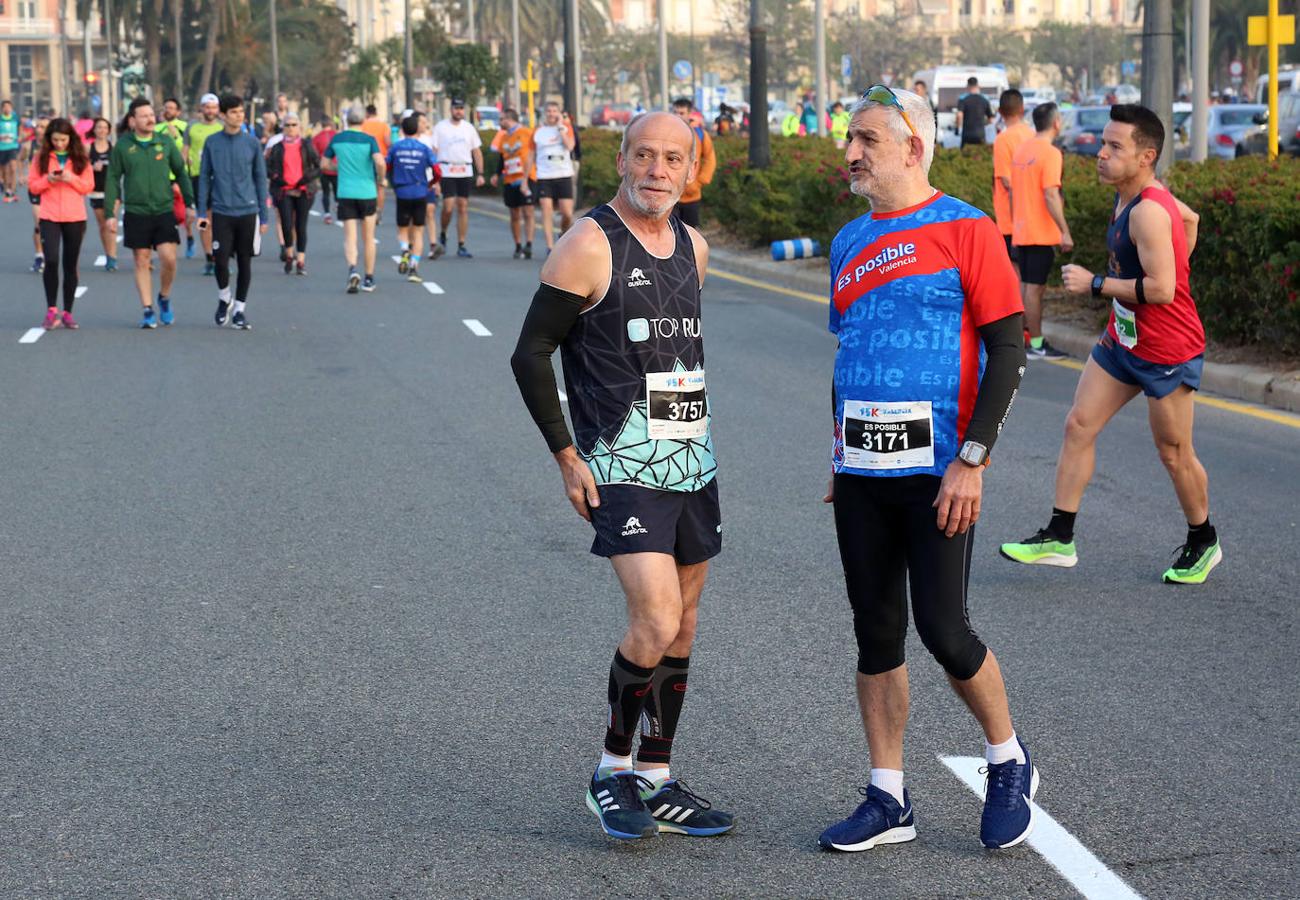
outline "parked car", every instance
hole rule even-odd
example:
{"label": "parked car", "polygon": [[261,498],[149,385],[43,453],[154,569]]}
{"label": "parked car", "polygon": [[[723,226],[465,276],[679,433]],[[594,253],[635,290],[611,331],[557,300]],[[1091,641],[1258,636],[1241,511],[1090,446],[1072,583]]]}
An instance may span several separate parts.
{"label": "parked car", "polygon": [[1106,125],[1110,120],[1110,106],[1087,106],[1068,109],[1068,131],[1065,122],[1057,143],[1064,151],[1087,156],[1096,156],[1100,145],[1101,135]]}
{"label": "parked car", "polygon": [[1020,88],[1027,109],[1042,103],[1057,101],[1057,93],[1054,88],[1048,87],[1042,87],[1038,88]]}
{"label": "parked car", "polygon": [[591,120],[593,127],[627,127],[634,113],[634,104],[623,102],[601,104],[593,110]]}
{"label": "parked car", "polygon": [[494,106],[487,105],[475,107],[475,114],[479,129],[484,130],[498,130],[500,127],[500,111]]}
{"label": "parked car", "polygon": [[[1207,134],[1209,156],[1229,159],[1249,154],[1248,143],[1256,132],[1264,133],[1264,140],[1259,146],[1262,153],[1266,139],[1267,126],[1257,119],[1266,120],[1267,105],[1258,104],[1230,104],[1210,107],[1208,111]],[[1174,117],[1175,139],[1175,158],[1190,158],[1191,109],[1189,104],[1175,104]],[[1179,108],[1186,105],[1186,111]]]}
{"label": "parked car", "polygon": [[[1278,120],[1279,152],[1300,157],[1300,92],[1289,91],[1278,95]],[[1243,142],[1244,152],[1251,155],[1264,155],[1268,152],[1267,129],[1267,109],[1256,115],[1255,122],[1265,127],[1248,135]]]}

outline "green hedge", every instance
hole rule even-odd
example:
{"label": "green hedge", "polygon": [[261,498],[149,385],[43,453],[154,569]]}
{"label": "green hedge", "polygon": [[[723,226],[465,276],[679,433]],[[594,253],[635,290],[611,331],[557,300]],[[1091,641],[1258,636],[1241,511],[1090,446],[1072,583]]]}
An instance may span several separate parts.
{"label": "green hedge", "polygon": [[[1213,339],[1230,344],[1262,344],[1287,354],[1300,354],[1300,160],[1284,158],[1272,163],[1258,156],[1234,160],[1174,164],[1166,179],[1173,192],[1201,215],[1199,236],[1192,267],[1192,290],[1207,328]],[[758,171],[748,169],[746,141],[740,138],[715,139],[718,171],[703,195],[705,215],[742,240],[759,247],[773,240],[807,236],[826,246],[841,227],[867,210],[866,201],[849,194],[843,154],[829,139],[773,137],[770,169]],[[1067,216],[1077,248],[1060,262],[1074,262],[1098,272],[1106,263],[1105,233],[1113,207],[1113,191],[1098,183],[1093,159],[1066,153],[1063,179]],[[935,186],[992,214],[991,148],[979,147],[964,152],[937,150],[930,178]],[[586,203],[600,202],[612,196],[617,187],[615,156],[620,135],[612,130],[584,130],[582,180]]]}

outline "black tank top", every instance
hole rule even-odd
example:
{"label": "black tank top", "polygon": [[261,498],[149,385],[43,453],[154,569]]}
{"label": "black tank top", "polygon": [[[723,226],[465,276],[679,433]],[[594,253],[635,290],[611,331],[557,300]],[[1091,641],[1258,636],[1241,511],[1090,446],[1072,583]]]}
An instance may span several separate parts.
{"label": "black tank top", "polygon": [[111,155],[112,146],[110,143],[109,150],[102,152],[98,151],[92,141],[89,147],[89,158],[93,168],[95,163],[103,161],[104,165],[103,169],[94,169],[94,191],[101,194],[105,191],[107,168]]}
{"label": "black tank top", "polygon": [[669,491],[694,491],[703,487],[716,475],[704,373],[699,278],[692,242],[684,224],[670,218],[676,246],[667,259],[650,254],[611,206],[603,204],[587,214],[601,229],[611,246],[612,275],[606,294],[582,315],[560,348],[577,451],[589,463],[598,484],[635,484]]}

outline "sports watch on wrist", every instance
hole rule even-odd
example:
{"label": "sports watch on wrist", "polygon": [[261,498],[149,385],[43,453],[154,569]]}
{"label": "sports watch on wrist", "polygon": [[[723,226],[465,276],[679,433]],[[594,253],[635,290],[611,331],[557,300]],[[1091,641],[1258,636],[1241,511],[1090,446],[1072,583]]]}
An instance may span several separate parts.
{"label": "sports watch on wrist", "polygon": [[1104,274],[1096,274],[1092,280],[1091,289],[1092,296],[1097,297],[1101,297],[1103,285],[1106,277]]}
{"label": "sports watch on wrist", "polygon": [[977,467],[985,465],[990,457],[986,446],[973,440],[967,440],[963,444],[957,457],[970,466]]}

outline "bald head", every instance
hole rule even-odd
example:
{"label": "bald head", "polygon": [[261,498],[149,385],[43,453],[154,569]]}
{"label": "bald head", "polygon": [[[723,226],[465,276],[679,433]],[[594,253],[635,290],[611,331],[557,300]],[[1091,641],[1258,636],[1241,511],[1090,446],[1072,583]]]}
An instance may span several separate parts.
{"label": "bald head", "polygon": [[619,152],[625,157],[637,141],[675,143],[685,151],[689,160],[694,163],[695,155],[695,146],[694,137],[690,128],[680,117],[668,112],[648,112],[634,117],[625,130]]}

